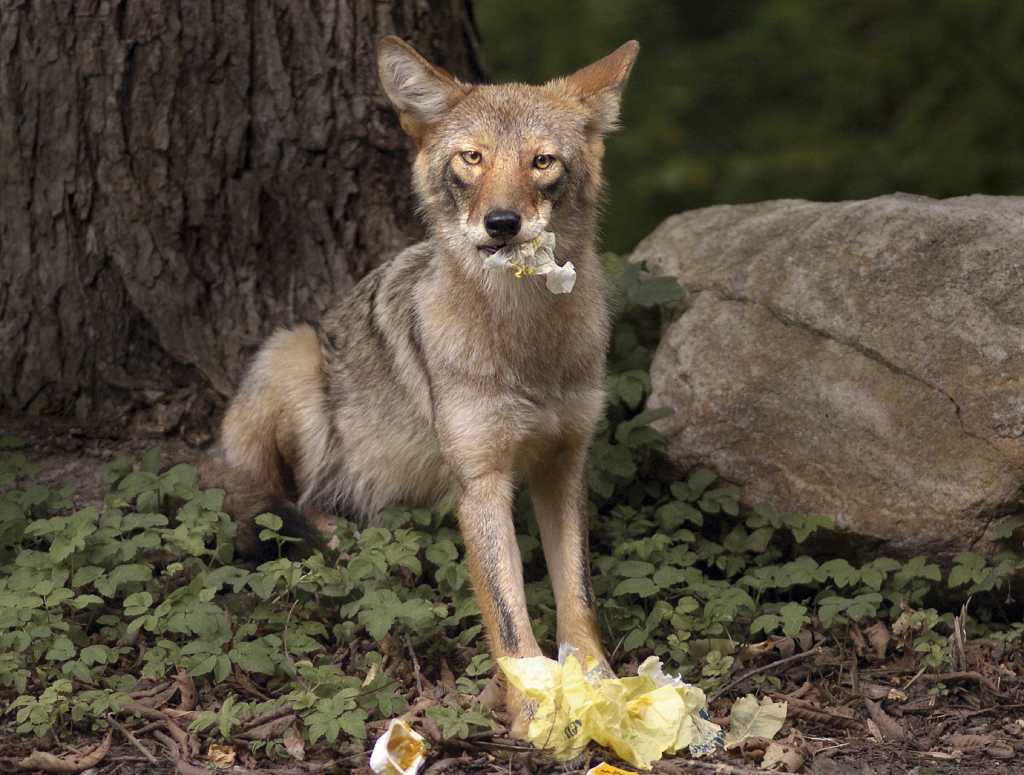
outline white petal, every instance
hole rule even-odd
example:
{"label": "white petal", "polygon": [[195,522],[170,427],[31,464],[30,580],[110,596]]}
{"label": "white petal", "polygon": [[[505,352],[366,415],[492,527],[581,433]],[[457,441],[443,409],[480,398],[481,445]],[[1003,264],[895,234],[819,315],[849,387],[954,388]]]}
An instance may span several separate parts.
{"label": "white petal", "polygon": [[576,279],[576,274],[574,266],[571,262],[567,262],[564,266],[555,268],[549,271],[546,276],[546,285],[548,290],[555,294],[562,294],[571,292],[574,287]]}
{"label": "white petal", "polygon": [[549,247],[541,246],[534,255],[534,260],[539,266],[547,263],[554,263],[555,259],[553,251]]}
{"label": "white petal", "polygon": [[505,252],[500,250],[486,257],[483,263],[484,268],[489,269],[497,269],[509,267],[508,257],[503,253]]}
{"label": "white petal", "polygon": [[544,256],[533,262],[533,268],[535,274],[545,275],[551,272],[558,270],[559,266],[555,263],[553,259]]}
{"label": "white petal", "polygon": [[679,676],[675,676],[664,673],[661,660],[654,656],[650,656],[638,668],[637,673],[638,675],[647,677],[654,682],[656,686],[660,687],[668,685],[679,688],[680,687],[689,687]]}

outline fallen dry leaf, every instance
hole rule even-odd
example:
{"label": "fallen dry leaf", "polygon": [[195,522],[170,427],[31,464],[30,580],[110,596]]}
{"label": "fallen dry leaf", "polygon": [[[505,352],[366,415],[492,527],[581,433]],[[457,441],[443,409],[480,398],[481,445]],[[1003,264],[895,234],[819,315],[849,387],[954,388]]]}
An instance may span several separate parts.
{"label": "fallen dry leaf", "polygon": [[951,747],[959,751],[967,753],[978,752],[983,752],[995,758],[1002,759],[1014,758],[1015,752],[1013,746],[1006,742],[991,735],[965,734],[954,734],[947,737],[944,742]]}
{"label": "fallen dry leaf", "polygon": [[778,742],[771,742],[767,748],[760,766],[765,769],[793,773],[797,772],[804,766],[805,758],[801,751],[797,749]]}
{"label": "fallen dry leaf", "polygon": [[293,714],[287,714],[267,721],[254,727],[248,729],[235,735],[236,738],[246,740],[271,740],[281,737],[293,724],[297,719],[297,716]]}
{"label": "fallen dry leaf", "polygon": [[963,672],[968,670],[966,624],[968,620],[968,607],[970,599],[963,604],[959,615],[954,617],[951,641],[955,670]]}
{"label": "fallen dry leaf", "polygon": [[62,756],[57,756],[48,752],[34,751],[27,757],[18,762],[18,768],[25,770],[40,770],[47,773],[79,773],[96,766],[106,755],[110,749],[113,731],[108,729],[104,739],[97,745],[91,749],[83,752]]}
{"label": "fallen dry leaf", "polygon": [[777,639],[775,645],[781,657],[785,658],[794,655],[797,651],[797,642],[794,638],[788,637]]}
{"label": "fallen dry leaf", "polygon": [[911,634],[914,629],[911,622],[914,611],[906,607],[903,610],[892,626],[892,633],[898,638],[903,639]]}
{"label": "fallen dry leaf", "polygon": [[964,752],[972,752],[983,750],[992,744],[998,742],[996,738],[990,735],[968,734],[952,734],[947,737],[944,742],[951,747],[958,749]]}
{"label": "fallen dry leaf", "polygon": [[243,750],[240,754],[241,765],[247,769],[256,769],[258,766],[258,760],[247,750]]}
{"label": "fallen dry leaf", "polygon": [[867,628],[865,634],[877,660],[884,660],[889,643],[892,637],[888,628],[884,623],[879,621]]}
{"label": "fallen dry leaf", "polygon": [[866,697],[873,700],[881,700],[887,698],[892,688],[880,684],[861,682],[860,687],[861,693]]}
{"label": "fallen dry leaf", "polygon": [[791,695],[772,695],[778,699],[788,701],[787,715],[794,718],[800,718],[826,724],[830,723],[850,727],[860,727],[861,722],[848,707],[827,707],[817,703],[797,698]]}
{"label": "fallen dry leaf", "polygon": [[175,721],[170,718],[164,718],[164,727],[183,752],[187,755],[197,755],[199,748],[198,743],[194,735],[191,735],[179,726]]}
{"label": "fallen dry leaf", "polygon": [[495,674],[488,682],[477,696],[476,701],[485,708],[492,711],[501,707],[504,703],[504,696],[503,681]]}
{"label": "fallen dry leaf", "polygon": [[445,739],[437,722],[429,716],[425,715],[420,720],[420,726],[427,738],[435,743],[440,743]]}
{"label": "fallen dry leaf", "polygon": [[1014,747],[1004,742],[1000,742],[986,750],[986,753],[991,757],[1003,760],[1013,759],[1016,754]]}
{"label": "fallen dry leaf", "polygon": [[179,691],[177,684],[173,682],[160,692],[147,696],[141,697],[135,700],[135,704],[154,709],[161,709],[173,695]]}
{"label": "fallen dry leaf", "polygon": [[884,711],[878,703],[874,702],[869,699],[865,699],[865,703],[872,721],[875,723],[883,738],[889,740],[903,740],[907,738],[907,733],[903,726]]}
{"label": "fallen dry leaf", "polygon": [[869,699],[877,701],[884,700],[895,702],[905,702],[907,699],[907,694],[898,688],[875,683],[867,683],[861,682],[861,694]]}
{"label": "fallen dry leaf", "polygon": [[379,673],[379,663],[373,661],[362,684],[363,687],[369,686]]}
{"label": "fallen dry leaf", "polygon": [[[779,639],[769,639],[757,643],[749,644],[742,649],[737,655],[737,659],[741,662],[747,662],[754,658],[759,657],[776,649],[779,644]],[[789,656],[784,653],[783,656]]]}
{"label": "fallen dry leaf", "polygon": [[903,691],[897,688],[892,687],[885,698],[889,701],[896,702],[906,702],[909,696]]}
{"label": "fallen dry leaf", "polygon": [[446,660],[442,659],[440,667],[440,685],[449,693],[454,693],[456,690],[456,679],[451,669]]}
{"label": "fallen dry leaf", "polygon": [[134,700],[150,697],[161,693],[171,686],[171,682],[164,681],[130,693],[129,696]]}
{"label": "fallen dry leaf", "polygon": [[233,746],[218,744],[210,744],[207,753],[207,759],[213,766],[219,769],[227,769],[233,766],[236,758],[236,752]]}
{"label": "fallen dry leaf", "polygon": [[853,623],[849,631],[850,638],[853,642],[855,649],[858,654],[862,654],[866,652],[868,646],[867,641],[859,626]]}
{"label": "fallen dry leaf", "polygon": [[884,742],[884,737],[878,726],[871,718],[866,720],[866,727],[869,735],[874,738],[876,742],[880,743]]}
{"label": "fallen dry leaf", "polygon": [[936,751],[928,751],[926,752],[921,752],[921,755],[940,760],[951,761],[959,760],[962,756],[962,752],[958,751],[951,753]]}
{"label": "fallen dry leaf", "polygon": [[293,724],[288,730],[283,738],[283,744],[290,756],[299,761],[303,761],[305,757],[305,752],[304,741],[301,734]]}
{"label": "fallen dry leaf", "polygon": [[784,724],[787,712],[787,702],[774,702],[766,697],[759,703],[756,697],[748,694],[734,703],[730,715],[730,728],[725,740],[725,748],[730,749],[740,745],[744,739],[755,737],[761,737],[769,740],[775,736]]}
{"label": "fallen dry leaf", "polygon": [[[416,718],[428,709],[437,705],[437,699],[430,697],[425,697],[421,696],[417,700],[402,716],[403,719],[410,721]],[[382,731],[386,727],[389,722],[386,720],[380,722]]]}
{"label": "fallen dry leaf", "polygon": [[194,682],[185,670],[180,669],[174,678],[174,682],[180,694],[180,699],[177,710],[182,711],[191,711],[195,709],[197,694]]}
{"label": "fallen dry leaf", "polygon": [[762,759],[769,744],[770,740],[764,737],[748,737],[741,740],[733,750],[742,754],[745,759],[758,762]]}

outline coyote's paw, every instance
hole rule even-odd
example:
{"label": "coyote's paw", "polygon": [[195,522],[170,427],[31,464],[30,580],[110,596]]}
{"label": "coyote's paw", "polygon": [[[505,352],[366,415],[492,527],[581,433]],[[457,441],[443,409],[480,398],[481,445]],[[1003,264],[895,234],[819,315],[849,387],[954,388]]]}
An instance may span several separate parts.
{"label": "coyote's paw", "polygon": [[572,643],[562,643],[559,648],[559,661],[563,662],[570,654],[574,655],[583,667],[589,679],[593,680],[612,679],[617,677],[611,668],[600,643],[587,643],[577,646]]}
{"label": "coyote's paw", "polygon": [[528,731],[530,723],[533,719],[537,707],[536,702],[527,698],[520,692],[512,687],[508,687],[505,698],[505,710],[506,722],[511,736],[522,740],[528,740]]}

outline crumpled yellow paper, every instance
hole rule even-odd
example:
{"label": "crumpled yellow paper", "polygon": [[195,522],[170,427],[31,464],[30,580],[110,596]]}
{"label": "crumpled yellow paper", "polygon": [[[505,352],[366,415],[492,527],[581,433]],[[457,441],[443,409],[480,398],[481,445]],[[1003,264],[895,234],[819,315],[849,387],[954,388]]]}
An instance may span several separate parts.
{"label": "crumpled yellow paper", "polygon": [[570,261],[560,266],[555,260],[554,251],[556,240],[553,232],[542,232],[538,237],[527,242],[503,247],[485,259],[484,267],[488,269],[513,269],[517,278],[536,275],[544,275],[547,289],[554,294],[570,293],[574,288],[576,277],[574,265]]}
{"label": "crumpled yellow paper", "polygon": [[612,750],[626,762],[646,770],[665,754],[688,748],[692,756],[701,756],[722,745],[722,729],[709,720],[703,691],[663,672],[660,660],[652,656],[639,667],[637,676],[625,678],[602,677],[596,662],[584,669],[575,653],[569,653],[562,662],[540,657],[499,659],[499,665],[511,684],[525,695],[533,710],[526,737],[537,747],[549,750],[557,759],[564,760],[577,756],[590,741]]}
{"label": "crumpled yellow paper", "polygon": [[632,775],[632,771],[627,771],[609,764],[605,762],[601,762],[596,766],[588,770],[584,775]]}

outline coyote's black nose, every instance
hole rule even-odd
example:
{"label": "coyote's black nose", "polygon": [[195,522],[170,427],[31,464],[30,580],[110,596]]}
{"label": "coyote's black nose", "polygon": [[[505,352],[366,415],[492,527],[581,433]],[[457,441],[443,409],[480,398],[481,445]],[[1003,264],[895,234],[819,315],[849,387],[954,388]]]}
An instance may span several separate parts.
{"label": "coyote's black nose", "polygon": [[487,232],[493,238],[513,237],[519,232],[521,224],[521,219],[519,214],[510,210],[499,210],[495,209],[487,213],[484,218],[484,225]]}

